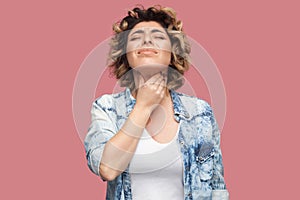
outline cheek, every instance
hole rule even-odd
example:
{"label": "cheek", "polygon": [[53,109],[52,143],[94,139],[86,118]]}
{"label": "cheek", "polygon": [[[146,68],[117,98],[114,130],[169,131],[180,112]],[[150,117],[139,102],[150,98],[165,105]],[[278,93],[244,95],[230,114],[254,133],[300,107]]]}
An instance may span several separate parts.
{"label": "cheek", "polygon": [[162,50],[161,59],[163,62],[162,64],[167,65],[169,65],[171,61],[171,52],[169,51],[165,51],[167,50],[163,51]]}
{"label": "cheek", "polygon": [[165,40],[157,42],[157,46],[162,50],[171,52],[171,42],[168,40]]}
{"label": "cheek", "polygon": [[132,45],[128,44],[126,49],[126,53],[131,52],[133,49]]}
{"label": "cheek", "polygon": [[134,52],[131,51],[126,54],[126,55],[128,62],[131,67],[135,66],[135,62],[136,58],[135,57]]}
{"label": "cheek", "polygon": [[129,53],[136,50],[138,48],[139,44],[139,42],[137,41],[131,41],[129,42],[128,40],[126,49],[127,53]]}

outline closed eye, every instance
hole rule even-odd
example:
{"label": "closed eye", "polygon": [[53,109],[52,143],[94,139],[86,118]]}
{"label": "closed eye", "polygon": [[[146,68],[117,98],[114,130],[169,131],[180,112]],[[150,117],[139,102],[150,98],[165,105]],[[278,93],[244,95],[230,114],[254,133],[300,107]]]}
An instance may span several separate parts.
{"label": "closed eye", "polygon": [[134,37],[130,38],[130,41],[134,41],[140,39],[140,37]]}
{"label": "closed eye", "polygon": [[155,39],[159,39],[164,40],[166,38],[163,36],[155,36]]}

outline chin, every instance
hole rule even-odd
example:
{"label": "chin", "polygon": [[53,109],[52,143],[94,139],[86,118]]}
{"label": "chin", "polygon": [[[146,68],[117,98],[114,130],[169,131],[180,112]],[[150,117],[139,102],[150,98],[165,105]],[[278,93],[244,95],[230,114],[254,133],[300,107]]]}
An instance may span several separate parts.
{"label": "chin", "polygon": [[144,77],[148,77],[148,78],[160,72],[166,72],[168,68],[168,65],[160,64],[162,63],[152,62],[145,62],[147,63],[142,62],[144,63],[139,63],[139,65],[133,68],[136,70],[140,72]]}
{"label": "chin", "polygon": [[148,57],[142,57],[144,58],[139,58],[139,61],[135,63],[137,64],[135,66],[139,67],[140,66],[150,66],[152,65],[153,67],[158,66],[168,66],[169,64],[169,62],[160,61],[162,60],[160,59]]}

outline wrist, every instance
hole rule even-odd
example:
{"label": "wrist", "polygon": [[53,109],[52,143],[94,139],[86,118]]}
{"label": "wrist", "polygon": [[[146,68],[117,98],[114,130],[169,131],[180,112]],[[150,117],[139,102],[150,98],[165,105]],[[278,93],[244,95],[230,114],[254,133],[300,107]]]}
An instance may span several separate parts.
{"label": "wrist", "polygon": [[134,111],[135,110],[139,113],[143,113],[146,117],[150,117],[152,111],[152,107],[150,106],[145,105],[138,103],[136,103],[134,107]]}

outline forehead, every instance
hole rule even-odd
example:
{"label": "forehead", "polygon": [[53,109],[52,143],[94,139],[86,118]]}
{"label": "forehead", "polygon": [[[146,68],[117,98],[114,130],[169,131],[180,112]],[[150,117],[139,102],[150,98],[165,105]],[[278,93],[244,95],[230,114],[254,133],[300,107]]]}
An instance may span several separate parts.
{"label": "forehead", "polygon": [[135,25],[131,31],[133,30],[140,29],[157,29],[161,30],[165,32],[164,28],[157,22],[153,21],[148,21],[150,22],[141,22]]}

